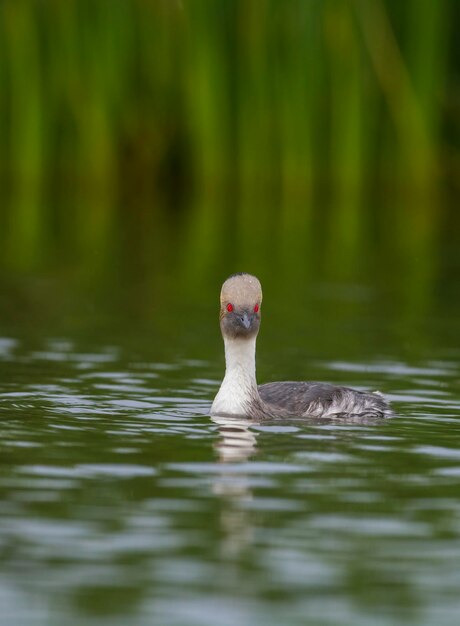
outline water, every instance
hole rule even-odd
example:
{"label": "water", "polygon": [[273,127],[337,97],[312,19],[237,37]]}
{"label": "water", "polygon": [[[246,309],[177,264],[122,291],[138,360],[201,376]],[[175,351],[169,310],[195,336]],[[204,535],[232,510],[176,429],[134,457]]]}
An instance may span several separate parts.
{"label": "water", "polygon": [[[336,625],[455,624],[460,620],[460,436],[459,350],[454,343],[456,319],[441,315],[423,327],[407,323],[401,330],[398,320],[374,316],[361,321],[353,308],[337,326],[326,320],[326,333],[318,333],[320,317],[310,317],[307,329],[300,310],[284,325],[278,324],[286,313],[274,303],[260,334],[259,382],[285,378],[311,378],[382,390],[392,401],[398,415],[393,419],[368,423],[295,420],[250,425],[242,420],[213,421],[206,415],[222,374],[222,357],[214,306],[186,318],[177,312],[169,326],[162,321],[99,327],[97,331],[12,323],[0,338],[0,496],[0,601],[2,626],[128,625],[201,626],[300,624]],[[360,343],[342,331],[353,321],[359,326]],[[328,296],[324,306],[337,306]]]}

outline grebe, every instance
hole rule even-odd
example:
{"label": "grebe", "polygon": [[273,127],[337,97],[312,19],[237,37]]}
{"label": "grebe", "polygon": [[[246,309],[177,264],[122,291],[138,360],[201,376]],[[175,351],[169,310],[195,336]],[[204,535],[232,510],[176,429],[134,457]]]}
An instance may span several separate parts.
{"label": "grebe", "polygon": [[378,392],[363,392],[322,382],[274,382],[258,386],[256,380],[256,369],[255,360],[256,340],[260,325],[262,296],[261,284],[256,277],[246,273],[238,273],[230,276],[223,284],[220,297],[220,326],[225,346],[226,370],[224,379],[211,407],[211,415],[234,416],[245,416],[256,420],[265,418],[286,417],[328,417],[340,415],[353,416],[386,417],[392,413],[387,403]]}

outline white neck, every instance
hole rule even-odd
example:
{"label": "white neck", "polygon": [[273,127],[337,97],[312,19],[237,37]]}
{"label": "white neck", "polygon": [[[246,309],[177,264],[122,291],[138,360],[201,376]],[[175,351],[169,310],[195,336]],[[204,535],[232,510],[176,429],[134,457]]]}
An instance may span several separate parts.
{"label": "white neck", "polygon": [[247,415],[249,405],[258,397],[256,378],[255,351],[256,345],[256,337],[249,339],[229,339],[224,337],[226,366],[226,371],[224,379],[211,407],[211,414],[218,415]]}

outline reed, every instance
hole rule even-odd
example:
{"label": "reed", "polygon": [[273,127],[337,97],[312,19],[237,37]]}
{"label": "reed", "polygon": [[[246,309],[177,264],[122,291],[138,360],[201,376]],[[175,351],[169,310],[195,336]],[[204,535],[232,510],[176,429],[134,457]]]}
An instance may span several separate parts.
{"label": "reed", "polygon": [[[151,207],[150,243],[157,246],[167,216],[177,221],[188,271],[207,272],[224,249],[252,266],[298,266],[298,279],[305,279],[312,267],[321,266],[329,275],[354,276],[359,270],[378,231],[391,249],[391,235],[371,198],[394,188],[422,196],[437,186],[445,155],[459,149],[443,131],[449,83],[454,67],[452,22],[456,13],[455,0],[316,0],[130,0],[124,3],[107,0],[0,1],[0,176],[3,184],[0,240],[4,265],[30,269],[56,260],[56,238],[78,258],[108,259],[122,232],[125,216],[137,203]],[[430,235],[441,227],[437,204],[423,201],[415,211],[388,212],[417,254],[435,255],[436,243]],[[183,213],[177,218],[177,197],[190,198]]]}

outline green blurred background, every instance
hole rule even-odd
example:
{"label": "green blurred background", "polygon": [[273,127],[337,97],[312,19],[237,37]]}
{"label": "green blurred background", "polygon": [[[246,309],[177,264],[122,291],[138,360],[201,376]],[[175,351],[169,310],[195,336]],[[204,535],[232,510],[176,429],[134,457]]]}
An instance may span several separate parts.
{"label": "green blurred background", "polygon": [[68,0],[0,0],[0,308],[3,320],[67,319],[96,313],[85,309],[88,295],[109,310],[125,311],[131,319],[149,318],[153,311],[187,303],[196,308],[202,298],[216,297],[215,289],[227,274],[244,269],[255,273],[287,299],[310,283],[375,285],[381,295],[380,303],[408,316],[427,314],[440,302],[459,302],[458,199],[460,164],[460,43],[455,31],[460,19],[460,2],[453,0]]}

